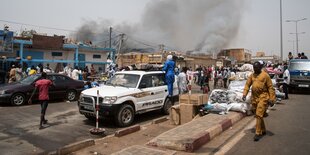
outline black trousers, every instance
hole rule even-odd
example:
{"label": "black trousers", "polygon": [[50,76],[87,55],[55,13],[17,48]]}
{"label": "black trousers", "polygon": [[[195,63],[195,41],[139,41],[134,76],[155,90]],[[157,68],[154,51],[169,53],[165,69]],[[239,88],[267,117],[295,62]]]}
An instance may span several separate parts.
{"label": "black trousers", "polygon": [[45,115],[47,107],[48,107],[48,100],[42,100],[40,101],[41,107],[41,115]]}
{"label": "black trousers", "polygon": [[288,84],[286,83],[281,84],[283,85],[283,91],[285,94],[285,99],[288,99]]}
{"label": "black trousers", "polygon": [[42,126],[43,122],[46,120],[45,117],[46,110],[48,106],[48,100],[42,100],[40,101],[41,107],[41,111],[40,122],[40,126]]}

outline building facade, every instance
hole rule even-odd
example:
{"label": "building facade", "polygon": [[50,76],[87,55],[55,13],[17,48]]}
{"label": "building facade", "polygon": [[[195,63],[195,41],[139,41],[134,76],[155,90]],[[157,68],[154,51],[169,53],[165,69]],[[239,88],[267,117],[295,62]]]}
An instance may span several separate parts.
{"label": "building facade", "polygon": [[216,56],[221,57],[225,57],[225,59],[228,59],[232,61],[232,64],[236,65],[240,65],[245,63],[249,63],[251,60],[251,51],[243,48],[237,48],[233,49],[225,49],[221,50],[219,54]]}

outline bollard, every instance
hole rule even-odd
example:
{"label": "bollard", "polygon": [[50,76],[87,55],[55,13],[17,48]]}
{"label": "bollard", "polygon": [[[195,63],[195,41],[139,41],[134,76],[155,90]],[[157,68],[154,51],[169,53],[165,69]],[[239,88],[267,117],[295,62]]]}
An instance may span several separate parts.
{"label": "bollard", "polygon": [[91,134],[97,135],[102,134],[106,131],[105,130],[104,128],[99,128],[99,90],[97,90],[97,96],[95,108],[96,112],[96,127],[89,130]]}
{"label": "bollard", "polygon": [[191,91],[192,87],[191,82],[192,84],[192,75],[189,75],[188,77],[189,81],[188,88],[189,95],[191,95]]}

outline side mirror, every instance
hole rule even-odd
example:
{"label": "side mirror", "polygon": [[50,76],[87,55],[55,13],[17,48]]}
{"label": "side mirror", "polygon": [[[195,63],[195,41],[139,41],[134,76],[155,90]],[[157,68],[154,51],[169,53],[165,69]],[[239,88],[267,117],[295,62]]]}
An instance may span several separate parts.
{"label": "side mirror", "polygon": [[140,83],[139,87],[140,89],[145,88],[147,87],[146,83]]}

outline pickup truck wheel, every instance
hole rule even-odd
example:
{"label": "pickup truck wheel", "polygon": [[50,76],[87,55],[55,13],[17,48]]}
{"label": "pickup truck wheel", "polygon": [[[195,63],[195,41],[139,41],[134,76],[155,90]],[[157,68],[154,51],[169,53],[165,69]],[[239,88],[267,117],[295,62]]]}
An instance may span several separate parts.
{"label": "pickup truck wheel", "polygon": [[118,125],[122,127],[125,127],[131,125],[134,120],[134,110],[132,106],[127,104],[123,104],[125,105],[122,105],[118,112],[116,116],[116,120],[115,120]]}
{"label": "pickup truck wheel", "polygon": [[162,109],[162,112],[167,115],[169,114],[170,110],[171,106],[172,108],[172,103],[171,99],[167,98]]}

